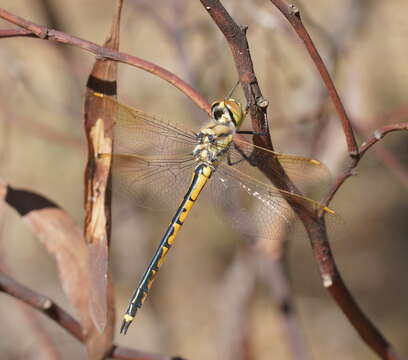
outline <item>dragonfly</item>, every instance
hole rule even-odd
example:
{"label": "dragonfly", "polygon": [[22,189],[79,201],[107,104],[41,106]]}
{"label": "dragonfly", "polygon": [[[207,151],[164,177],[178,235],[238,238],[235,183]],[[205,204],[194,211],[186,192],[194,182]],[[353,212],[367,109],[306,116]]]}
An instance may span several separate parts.
{"label": "dragonfly", "polygon": [[[149,201],[168,199],[176,211],[136,289],[131,298],[124,316],[120,332],[125,334],[145,300],[160,269],[180,230],[207,183],[214,202],[238,212],[233,221],[239,231],[250,236],[256,236],[258,229],[262,229],[262,236],[273,238],[275,231],[273,217],[278,217],[285,221],[289,221],[294,205],[302,206],[312,212],[320,211],[326,214],[335,214],[332,209],[310,198],[278,188],[261,180],[252,174],[254,169],[272,157],[277,159],[290,177],[307,183],[316,176],[326,172],[326,168],[320,161],[299,156],[283,154],[259,147],[238,137],[237,134],[249,134],[253,132],[240,130],[244,117],[244,112],[239,102],[231,98],[215,101],[211,106],[211,113],[208,123],[196,131],[187,130],[180,126],[165,121],[139,110],[122,104],[111,98],[100,93],[93,93],[96,99],[110,105],[114,119],[114,141],[113,168],[114,182],[137,198],[137,194],[145,194],[139,204],[143,206]],[[251,199],[255,199],[256,215],[251,217],[248,211],[251,207]],[[236,197],[245,196],[240,205],[236,205]],[[150,200],[145,199],[148,191],[150,195]],[[100,156],[112,156],[109,154],[100,154]]]}

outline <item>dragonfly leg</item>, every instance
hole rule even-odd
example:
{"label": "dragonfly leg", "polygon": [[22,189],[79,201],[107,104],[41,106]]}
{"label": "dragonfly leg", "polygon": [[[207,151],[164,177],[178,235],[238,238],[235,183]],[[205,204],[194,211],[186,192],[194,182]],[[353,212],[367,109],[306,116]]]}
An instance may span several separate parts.
{"label": "dragonfly leg", "polygon": [[257,167],[259,163],[259,159],[258,161],[256,160],[254,152],[252,151],[250,155],[245,154],[234,142],[234,146],[237,151],[241,154],[242,158],[234,162],[230,159],[230,153],[227,154],[227,161],[228,165],[235,165],[245,160],[252,166]]}
{"label": "dragonfly leg", "polygon": [[262,132],[248,131],[236,131],[237,134],[241,134],[261,136],[266,136],[267,134],[266,132]]}
{"label": "dragonfly leg", "polygon": [[230,153],[227,153],[227,164],[231,166],[233,166],[247,159],[244,158],[244,157],[238,160],[234,161],[231,158]]}

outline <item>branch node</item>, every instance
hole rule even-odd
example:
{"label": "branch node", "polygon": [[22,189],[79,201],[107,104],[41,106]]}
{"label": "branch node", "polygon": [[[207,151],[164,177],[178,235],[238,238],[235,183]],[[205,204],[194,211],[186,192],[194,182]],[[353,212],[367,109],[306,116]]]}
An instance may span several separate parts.
{"label": "branch node", "polygon": [[354,160],[356,160],[360,159],[360,154],[358,150],[354,151],[352,151],[349,153],[350,157]]}
{"label": "branch node", "polygon": [[246,35],[248,28],[249,28],[248,25],[240,25],[240,28],[242,32]]}
{"label": "branch node", "polygon": [[102,61],[107,61],[108,59],[107,57],[101,54],[96,54],[95,58],[97,59],[95,60]]}
{"label": "branch node", "polygon": [[289,15],[298,17],[299,19],[300,17],[300,12],[298,8],[294,5],[292,4],[290,4],[288,5]]}
{"label": "branch node", "polygon": [[327,274],[323,274],[322,277],[324,287],[327,288],[333,285],[333,280],[331,276],[332,275]]}
{"label": "branch node", "polygon": [[52,301],[49,299],[45,299],[42,305],[42,309],[46,310],[51,308],[52,306]]}
{"label": "branch node", "polygon": [[49,35],[50,29],[46,28],[44,28],[41,32],[37,34],[38,37],[42,39],[48,39],[49,37]]}
{"label": "branch node", "polygon": [[373,135],[375,138],[375,139],[379,140],[383,138],[383,136],[384,136],[382,132],[378,130],[377,130],[375,131],[374,131]]}
{"label": "branch node", "polygon": [[266,109],[268,107],[269,103],[269,101],[262,96],[261,96],[256,99],[256,103],[259,108]]}

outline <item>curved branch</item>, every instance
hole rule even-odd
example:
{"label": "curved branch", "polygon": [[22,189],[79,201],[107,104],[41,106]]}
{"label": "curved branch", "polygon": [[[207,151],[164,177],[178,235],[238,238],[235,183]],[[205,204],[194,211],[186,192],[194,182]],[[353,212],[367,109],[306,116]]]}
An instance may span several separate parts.
{"label": "curved branch", "polygon": [[321,76],[322,79],[326,87],[342,123],[343,129],[346,139],[349,154],[353,158],[358,158],[359,154],[357,145],[351,123],[329,73],[309,34],[303,24],[301,19],[299,10],[293,5],[289,5],[283,0],[270,0],[281,12],[286,18],[292,26],[297,34],[304,43],[307,50]]}
{"label": "curved branch", "polygon": [[318,264],[323,284],[358,333],[368,346],[380,356],[383,360],[398,360],[399,358],[393,347],[364,313],[354,299],[344,282],[339,272],[332,253],[328,239],[324,219],[321,218],[317,221],[311,218],[307,218],[305,228],[309,235],[316,260]]}
{"label": "curved branch", "polygon": [[200,0],[204,7],[212,18],[214,22],[222,32],[231,50],[232,54],[238,73],[240,82],[242,85],[249,109],[251,115],[252,123],[255,132],[265,133],[265,136],[254,136],[254,142],[257,145],[268,149],[273,150],[272,144],[270,138],[268,124],[266,120],[268,101],[263,98],[254,70],[246,35],[247,28],[238,25],[228,13],[219,0]]}
{"label": "curved branch", "polygon": [[153,354],[141,351],[135,350],[120,346],[114,345],[110,352],[107,356],[114,359],[127,360],[183,360],[184,358],[176,356],[176,357],[157,354]]}
{"label": "curved branch", "polygon": [[404,122],[406,123],[401,123],[389,125],[384,126],[379,129],[375,131],[371,137],[361,144],[360,149],[360,153],[362,157],[366,152],[368,150],[379,141],[386,135],[390,133],[395,131],[408,130],[408,122]]}
{"label": "curved branch", "polygon": [[[302,213],[300,209],[295,207],[308,232],[324,284],[356,329],[367,343],[384,359],[397,359],[389,344],[379,332],[364,315],[345,286],[338,271],[328,242],[324,219],[315,219]],[[267,102],[262,96],[255,76],[247,42],[245,34],[246,28],[237,26],[218,0],[200,0],[217,25],[224,34],[231,48],[245,94],[249,105],[255,131],[268,132],[266,117]],[[0,33],[5,36],[35,36],[39,38],[73,45],[91,52],[103,58],[114,60],[134,66],[154,74],[171,83],[193,100],[201,108],[208,112],[209,105],[197,92],[175,75],[156,65],[133,56],[107,49],[90,42],[35,24],[11,14],[0,8],[0,17],[19,26],[31,32],[21,31],[21,33],[6,30]],[[281,0],[270,0],[283,12],[304,42],[324,81],[342,121],[344,131],[347,141],[349,153],[353,159],[353,164],[357,165],[359,153],[348,118],[330,77],[312,41],[304,28],[297,9]],[[279,181],[272,176],[268,176],[268,169],[273,165],[276,172],[281,166],[275,160],[275,164],[267,163],[262,170],[277,186],[292,191],[290,179],[283,177]],[[266,148],[272,148],[269,136],[255,136],[254,142]],[[371,139],[360,148],[364,153],[382,137],[374,135],[375,139]],[[349,175],[344,176],[344,180],[338,182],[338,188]],[[385,129],[382,135],[395,130]]]}
{"label": "curved branch", "polygon": [[4,292],[22,301],[46,315],[57,323],[74,337],[81,342],[84,342],[85,338],[81,328],[80,323],[50,299],[20,284],[4,273],[0,271],[0,291]]}
{"label": "curved branch", "polygon": [[[301,207],[293,203],[290,199],[286,199],[304,224],[310,240],[315,258],[318,264],[323,284],[328,290],[340,308],[367,344],[384,359],[397,359],[392,347],[379,331],[364,314],[345,285],[339,272],[331,250],[323,217],[317,218]],[[255,131],[267,129],[266,125],[262,127],[262,115],[266,117],[266,105],[264,111],[259,111],[254,105],[254,100],[253,96],[255,92],[259,95],[259,99],[263,99],[255,76],[245,35],[245,28],[240,28],[233,20],[218,0],[200,0],[210,14],[212,18],[224,35],[231,49],[245,94],[249,103]],[[350,156],[353,162],[358,162],[359,152],[350,122],[337,92],[326,68],[310,37],[301,22],[298,10],[293,6],[287,6],[283,0],[271,0],[285,15],[304,42],[327,87],[330,96],[341,118]],[[260,170],[279,188],[299,193],[281,167],[278,161],[271,161],[260,166]],[[265,140],[266,136],[254,137],[254,143],[267,148],[272,145],[268,136],[269,145]],[[281,176],[277,178],[272,170],[278,171]]]}
{"label": "curved branch", "polygon": [[[49,298],[30,289],[22,285],[1,271],[0,272],[0,291],[5,293],[23,302],[42,313],[54,321],[75,338],[82,343],[86,342],[86,338],[82,331],[82,328],[79,322],[58,305]],[[115,359],[130,360],[170,360],[177,359],[182,360],[182,358],[148,353],[140,351],[117,346],[118,345],[113,345],[106,357],[111,357]]]}
{"label": "curved branch", "polygon": [[75,46],[95,54],[101,58],[113,60],[133,66],[151,73],[170,83],[181,91],[193,101],[200,108],[208,113],[210,106],[206,100],[195,90],[189,85],[174,74],[167,70],[159,66],[131,55],[106,48],[98,45],[92,42],[81,39],[56,30],[50,29],[44,26],[39,25],[12,14],[1,8],[0,9],[0,18],[19,26],[27,30],[32,33],[24,31],[19,32],[14,30],[1,30],[0,33],[10,36],[25,36],[36,37],[44,40],[48,40]]}
{"label": "curved branch", "polygon": [[360,157],[353,160],[344,173],[339,176],[336,180],[334,184],[325,198],[323,202],[326,205],[328,205],[344,182],[351,176],[355,175],[355,169],[362,158],[369,149],[378,142],[385,136],[390,133],[396,131],[404,131],[408,130],[408,122],[390,125],[386,125],[374,131],[373,135],[369,137],[366,141],[362,143],[359,149]]}

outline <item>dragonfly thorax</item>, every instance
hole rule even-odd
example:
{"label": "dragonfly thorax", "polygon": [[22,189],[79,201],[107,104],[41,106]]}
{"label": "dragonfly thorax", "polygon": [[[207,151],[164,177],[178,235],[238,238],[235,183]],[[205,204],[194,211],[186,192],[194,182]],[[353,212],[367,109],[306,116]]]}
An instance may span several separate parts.
{"label": "dragonfly thorax", "polygon": [[216,167],[217,165],[223,158],[227,152],[232,142],[232,137],[235,132],[235,125],[231,122],[222,124],[214,122],[207,127],[200,130],[196,136],[197,144],[193,151],[193,155],[197,162],[206,164],[212,167]]}
{"label": "dragonfly thorax", "polygon": [[197,162],[205,164],[215,168],[223,158],[227,152],[232,142],[232,137],[242,122],[243,116],[241,105],[233,99],[227,99],[214,102],[211,107],[211,122],[207,127],[203,128],[196,134],[197,144],[193,151],[193,155]]}

